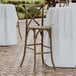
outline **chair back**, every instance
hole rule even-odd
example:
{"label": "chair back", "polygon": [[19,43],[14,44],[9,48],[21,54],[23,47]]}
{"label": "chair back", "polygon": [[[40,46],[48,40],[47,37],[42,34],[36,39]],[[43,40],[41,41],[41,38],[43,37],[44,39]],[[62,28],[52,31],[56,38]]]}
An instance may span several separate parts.
{"label": "chair back", "polygon": [[67,7],[69,4],[68,0],[62,1],[64,0],[59,0],[57,4],[56,5],[56,6],[63,7]]}
{"label": "chair back", "polygon": [[[28,26],[32,25],[31,23],[32,23],[33,20],[33,25],[37,25],[37,26],[43,26],[43,18],[44,18],[44,4],[24,4],[24,7],[25,7],[26,27],[28,27]],[[40,18],[41,21],[40,22],[37,19]],[[41,22],[41,23],[40,23]]]}

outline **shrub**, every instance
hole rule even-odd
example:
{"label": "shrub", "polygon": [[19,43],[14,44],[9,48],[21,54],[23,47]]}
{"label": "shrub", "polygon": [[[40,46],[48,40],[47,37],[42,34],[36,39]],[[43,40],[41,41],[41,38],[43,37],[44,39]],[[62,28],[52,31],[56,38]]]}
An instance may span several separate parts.
{"label": "shrub", "polygon": [[18,12],[24,13],[25,12],[25,8],[21,5],[19,5],[15,7],[17,8],[15,9],[18,9]]}
{"label": "shrub", "polygon": [[[35,14],[37,18],[40,14],[40,10],[35,7],[32,7],[28,9],[28,11],[33,17],[34,15]],[[28,16],[30,17],[29,14]]]}
{"label": "shrub", "polygon": [[8,2],[8,0],[3,0],[1,1],[3,4],[7,4]]}
{"label": "shrub", "polygon": [[29,4],[30,3],[37,3],[37,4],[41,3],[45,3],[45,0],[22,0],[20,1],[24,1],[24,2]]}
{"label": "shrub", "polygon": [[23,13],[18,12],[18,15],[19,19],[24,19],[25,18],[25,14]]}

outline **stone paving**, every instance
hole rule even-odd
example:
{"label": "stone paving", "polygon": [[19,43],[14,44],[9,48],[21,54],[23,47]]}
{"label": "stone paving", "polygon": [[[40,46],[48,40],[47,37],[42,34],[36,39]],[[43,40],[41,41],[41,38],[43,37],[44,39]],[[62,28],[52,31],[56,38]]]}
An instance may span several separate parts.
{"label": "stone paving", "polygon": [[[23,39],[21,40],[18,35],[18,44],[17,45],[5,46],[0,46],[0,76],[76,76],[76,70],[74,67],[73,69],[69,68],[70,69],[66,68],[67,69],[61,68],[56,68],[56,71],[53,70],[53,68],[49,68],[48,66],[43,66],[42,64],[40,55],[38,56],[37,57],[36,69],[36,73],[33,73],[33,51],[32,51],[28,49],[27,48],[27,53],[25,59],[25,60],[22,67],[19,67],[22,57],[23,53],[24,41],[24,35],[25,27],[23,26],[25,26],[23,21],[20,21],[21,26],[19,27],[21,27],[21,31]],[[27,42],[32,42],[33,41],[31,36],[31,39],[29,36],[29,41]],[[29,34],[32,35],[32,34],[33,33]],[[18,34],[18,31],[17,32]]]}

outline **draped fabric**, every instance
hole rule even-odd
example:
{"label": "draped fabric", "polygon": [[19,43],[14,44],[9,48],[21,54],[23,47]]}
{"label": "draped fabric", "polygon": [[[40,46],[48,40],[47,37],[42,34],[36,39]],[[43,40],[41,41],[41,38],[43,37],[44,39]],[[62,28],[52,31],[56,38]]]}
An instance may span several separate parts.
{"label": "draped fabric", "polygon": [[10,45],[17,44],[17,39],[16,28],[17,20],[18,20],[15,8],[15,6],[10,4],[0,4],[0,45]]}
{"label": "draped fabric", "polygon": [[[59,67],[75,67],[76,65],[76,7],[71,8],[73,7],[52,7],[54,8],[49,8],[47,12],[46,21],[46,25],[52,26],[52,39],[53,47],[54,61],[56,66]],[[50,55],[45,55],[45,61],[47,65],[52,66],[51,63]],[[47,35],[48,36],[46,33],[46,37],[43,38],[45,39],[44,42],[45,44],[49,44],[49,39],[47,39]],[[43,48],[47,51],[49,51],[49,49],[47,49]]]}

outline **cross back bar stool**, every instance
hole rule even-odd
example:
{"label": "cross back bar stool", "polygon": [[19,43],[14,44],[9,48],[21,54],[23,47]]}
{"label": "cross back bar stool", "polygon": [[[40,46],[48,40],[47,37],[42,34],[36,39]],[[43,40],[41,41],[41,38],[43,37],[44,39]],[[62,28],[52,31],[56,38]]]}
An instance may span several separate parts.
{"label": "cross back bar stool", "polygon": [[[42,54],[46,54],[50,53],[51,57],[51,61],[54,69],[55,69],[55,65],[53,60],[52,47],[52,28],[49,26],[43,26],[44,14],[44,4],[24,4],[26,17],[26,29],[25,40],[24,51],[22,60],[20,66],[21,67],[24,61],[25,56],[26,52],[26,48],[28,48],[25,46],[34,46],[34,71],[35,73],[36,59],[36,55],[40,55],[39,54],[41,55],[43,64],[44,64],[44,55]],[[43,35],[44,31],[47,31],[50,39],[50,45],[49,49],[50,47],[50,52],[45,52],[43,51],[43,47],[47,47],[48,46],[44,46],[43,43],[43,37],[44,33]],[[38,10],[37,12],[35,11],[34,10],[34,15],[30,14],[29,10],[27,9],[30,8],[34,8],[34,7],[38,8],[40,11],[42,16],[41,16],[40,20],[41,18],[41,24],[38,23],[36,19],[35,21],[36,15],[37,17]],[[34,41],[34,44],[27,44],[28,37],[27,37],[30,30],[32,30],[34,35],[33,37]],[[40,44],[36,42],[36,40],[38,36],[39,32],[40,33],[41,39],[41,43]],[[39,53],[37,53],[36,47],[37,45],[41,45],[41,52]],[[37,25],[36,27],[33,23],[32,26],[28,26],[30,25],[33,20]],[[29,19],[29,15],[30,17],[30,22]],[[33,11],[32,9],[31,13]],[[39,9],[39,8],[40,8],[41,9]]]}
{"label": "cross back bar stool", "polygon": [[68,6],[68,1],[63,1],[59,0],[59,7],[64,7]]}
{"label": "cross back bar stool", "polygon": [[18,19],[17,25],[18,29],[18,32],[21,39],[22,39],[21,31],[20,30],[20,26],[18,13],[19,9],[19,4],[16,5],[17,8],[16,8]]}
{"label": "cross back bar stool", "polygon": [[17,24],[19,36],[22,40],[22,37],[20,29],[19,18],[18,14],[19,8],[18,6],[23,3],[19,2],[21,1],[8,1],[8,4],[14,4],[16,6],[16,10],[18,19]]}

